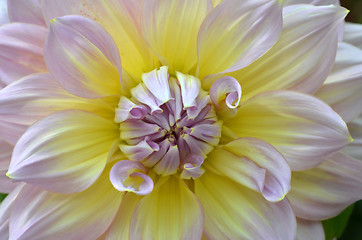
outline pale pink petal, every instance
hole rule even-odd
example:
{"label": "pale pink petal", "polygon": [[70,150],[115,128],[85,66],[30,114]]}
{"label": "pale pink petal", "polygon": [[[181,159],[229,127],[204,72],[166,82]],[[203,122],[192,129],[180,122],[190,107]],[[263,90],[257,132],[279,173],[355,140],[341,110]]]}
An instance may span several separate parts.
{"label": "pale pink petal", "polygon": [[44,62],[43,55],[43,49],[47,33],[47,29],[37,25],[22,23],[12,23],[0,27],[0,84],[7,85],[16,80],[31,73],[42,72],[46,71],[47,69]]}
{"label": "pale pink petal", "polygon": [[147,88],[157,99],[160,105],[161,104],[168,102],[171,98],[171,94],[169,85],[168,80],[169,79],[168,72],[168,68],[164,66],[158,70],[154,70],[148,73],[143,73],[142,78],[143,82]]}
{"label": "pale pink petal", "polygon": [[44,19],[42,10],[41,5],[41,0],[9,0],[7,1],[9,17],[12,22],[21,22],[35,24],[43,26],[46,26]]}
{"label": "pale pink petal", "polygon": [[297,231],[296,240],[325,240],[325,236],[323,227],[321,222],[317,221],[310,221],[298,218],[297,219]]}
{"label": "pale pink petal", "polygon": [[109,0],[105,1],[83,0],[43,0],[43,10],[48,22],[56,17],[75,14],[84,16],[100,23],[112,37],[117,45],[122,59],[123,75],[122,80],[122,92],[126,93],[139,82],[142,73],[151,71],[158,67],[158,62],[142,35],[141,28],[141,21],[143,0]]}
{"label": "pale pink petal", "polygon": [[177,71],[185,73],[189,73],[191,69],[195,67],[197,63],[197,38],[200,26],[204,19],[212,8],[212,4],[211,0],[192,1],[176,0],[171,1],[167,0],[144,0],[142,19],[142,28],[144,37],[152,49],[158,56],[162,65],[169,66],[171,72]]}
{"label": "pale pink petal", "polygon": [[136,145],[132,145],[122,144],[120,146],[121,151],[126,155],[128,159],[136,161],[141,161],[143,160],[154,152],[156,152],[160,149],[159,145],[155,142],[152,141],[149,136],[146,136],[144,140],[140,142]]}
{"label": "pale pink petal", "polygon": [[109,228],[106,233],[106,240],[129,240],[129,227],[131,222],[131,218],[134,210],[139,201],[143,198],[133,193],[125,193],[124,198],[123,196],[122,202],[115,217],[112,222],[111,226]]}
{"label": "pale pink petal", "polygon": [[155,172],[164,176],[175,174],[179,166],[180,162],[180,154],[177,145],[173,145],[167,150],[165,154],[162,158],[155,166],[153,169]]}
{"label": "pale pink petal", "polygon": [[362,199],[362,180],[361,176],[362,168],[362,161],[352,158],[340,153],[336,153],[316,168],[300,172],[293,172],[292,177],[292,188],[287,197],[291,203],[296,216],[306,219],[319,221],[336,216],[344,209],[355,201]]}
{"label": "pale pink petal", "polygon": [[121,202],[123,194],[114,189],[110,183],[108,174],[103,174],[98,181],[88,189],[82,192],[69,195],[60,194],[49,192],[34,186],[26,185],[20,193],[14,204],[10,219],[10,239],[18,240],[41,239],[63,240],[66,239],[72,240],[87,239],[95,239],[104,233],[110,224]]}
{"label": "pale pink petal", "polygon": [[158,106],[162,105],[160,103],[155,96],[147,90],[148,89],[141,84],[140,84],[135,87],[131,89],[131,93],[134,98],[141,103],[145,104],[146,105],[151,109],[151,114],[157,113],[161,113],[162,111],[162,109]]}
{"label": "pale pink petal", "polygon": [[112,168],[110,174],[110,180],[112,184],[117,190],[122,191],[134,192],[138,195],[146,195],[153,191],[153,181],[147,174],[147,170],[145,166],[138,162],[126,160],[123,160],[116,163]]}
{"label": "pale pink petal", "polygon": [[176,72],[176,76],[178,81],[180,85],[181,91],[182,100],[184,108],[185,109],[192,109],[196,108],[197,104],[196,103],[196,99],[199,94],[201,83],[199,79],[191,75],[186,75],[179,72]]}
{"label": "pale pink petal", "polygon": [[294,214],[286,198],[278,203],[271,203],[264,199],[261,195],[238,184],[223,176],[215,174],[210,171],[206,171],[201,177],[195,180],[195,191],[196,195],[200,200],[204,208],[205,214],[205,224],[204,233],[208,239],[214,240],[227,239],[271,239],[275,240],[290,239],[294,239],[296,228],[296,222]]}
{"label": "pale pink petal", "polygon": [[134,122],[122,122],[120,125],[120,135],[121,139],[128,139],[144,137],[154,134],[158,133],[159,132],[161,128],[157,124],[142,122],[144,121],[138,121]]}
{"label": "pale pink petal", "polygon": [[188,188],[182,180],[172,176],[160,179],[153,192],[143,198],[137,205],[133,214],[130,226],[130,239],[149,239],[151,236],[153,239],[162,240],[176,239],[183,240],[200,240],[203,230],[204,218],[202,206],[196,197]]}
{"label": "pale pink petal", "polygon": [[123,96],[122,96],[119,101],[115,116],[115,122],[119,123],[129,119],[142,119],[146,116],[147,112],[147,108],[142,105],[137,105],[127,98]]}
{"label": "pale pink petal", "polygon": [[350,130],[353,141],[344,148],[341,151],[346,154],[362,161],[362,115],[355,119],[351,122],[347,124],[349,130]]}
{"label": "pale pink petal", "polygon": [[0,240],[8,240],[9,238],[9,222],[14,203],[18,195],[22,188],[23,188],[24,184],[22,184],[16,188],[1,202],[0,207]]}
{"label": "pale pink petal", "polygon": [[278,39],[282,26],[282,6],[281,1],[275,0],[246,0],[242,1],[236,0],[225,0],[210,12],[203,22],[200,29],[198,37],[198,63],[200,70],[201,79],[210,74],[214,74],[222,72],[232,72],[247,66],[260,57],[273,46]]}
{"label": "pale pink petal", "polygon": [[265,199],[272,202],[276,202],[283,199],[290,189],[291,172],[287,162],[281,154],[271,145],[261,140],[250,138],[240,138],[218,148],[211,152],[204,164],[206,168],[223,175],[251,189],[262,193]]}
{"label": "pale pink petal", "polygon": [[50,74],[43,73],[39,74],[34,74],[23,78],[13,83],[0,91],[0,135],[10,143],[15,144],[20,137],[30,125],[54,112],[66,109],[79,109],[91,111],[109,119],[113,119],[114,109],[104,101],[99,99],[84,99],[73,95],[69,93],[64,89],[52,78]]}
{"label": "pale pink petal", "polygon": [[284,6],[299,4],[309,4],[318,6],[331,5],[340,5],[340,4],[339,0],[284,0]]}
{"label": "pale pink petal", "polygon": [[325,83],[315,94],[315,96],[321,99],[328,104],[347,122],[348,122],[360,115],[362,111],[362,50],[349,44],[342,42],[340,42],[338,46],[337,56],[333,67]]}
{"label": "pale pink petal", "polygon": [[223,134],[235,139],[241,137],[251,137],[261,139],[271,144],[284,155],[292,170],[303,170],[316,166],[325,160],[330,156],[348,144],[351,140],[346,124],[329,106],[316,98],[308,95],[290,91],[270,91],[258,95],[250,99],[241,106],[236,117],[224,122],[224,131],[229,130]]}
{"label": "pale pink petal", "polygon": [[0,0],[0,25],[7,23],[9,23],[10,22],[8,14],[7,1],[8,0]]}
{"label": "pale pink petal", "polygon": [[66,16],[52,20],[50,26],[50,31],[46,43],[44,55],[48,68],[57,81],[70,92],[81,97],[95,98],[112,95],[118,95],[120,92],[120,76],[122,68],[120,58],[117,47],[110,35],[96,22],[84,17],[78,16]]}
{"label": "pale pink petal", "polygon": [[205,171],[201,166],[203,164],[204,160],[201,156],[193,155],[191,155],[186,158],[184,162],[182,174],[181,172],[180,177],[184,179],[188,179],[192,178],[195,179],[201,176]]}
{"label": "pale pink petal", "polygon": [[290,89],[308,93],[312,93],[318,89],[323,83],[332,67],[335,60],[337,45],[338,26],[342,23],[347,12],[347,10],[341,7],[332,5],[328,6],[296,5],[287,7],[283,9],[283,29],[278,42],[264,55],[254,63],[247,67],[229,75],[236,78],[241,84],[243,88],[243,97],[247,99],[259,93],[271,90],[280,89]]}
{"label": "pale pink petal", "polygon": [[55,113],[39,121],[28,129],[15,145],[12,158],[7,175],[14,181],[22,181],[36,185],[51,191],[65,193],[70,193],[82,191],[92,185],[101,174],[106,164],[108,154],[114,141],[118,138],[117,127],[115,124],[96,115],[85,111],[70,110]]}
{"label": "pale pink petal", "polygon": [[13,183],[6,175],[10,162],[13,149],[13,146],[10,144],[1,139],[0,140],[0,193],[10,193],[18,184]]}
{"label": "pale pink petal", "polygon": [[344,41],[358,47],[358,48],[362,49],[362,24],[354,23],[347,23],[345,24],[344,33],[344,37],[343,41]]}

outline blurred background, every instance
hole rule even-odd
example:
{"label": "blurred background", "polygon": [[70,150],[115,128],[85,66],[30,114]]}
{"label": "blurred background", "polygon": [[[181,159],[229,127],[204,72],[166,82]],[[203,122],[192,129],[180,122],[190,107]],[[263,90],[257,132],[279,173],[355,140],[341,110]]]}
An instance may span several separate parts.
{"label": "blurred background", "polygon": [[[340,215],[334,219],[326,221],[323,224],[325,228],[326,236],[326,240],[331,240],[334,236],[341,236],[337,239],[342,240],[362,240],[362,201],[358,201],[355,205],[348,208]],[[360,23],[362,24],[362,0],[340,0],[342,6],[350,10],[350,12],[345,19],[349,22]],[[362,172],[361,175],[362,178]]]}

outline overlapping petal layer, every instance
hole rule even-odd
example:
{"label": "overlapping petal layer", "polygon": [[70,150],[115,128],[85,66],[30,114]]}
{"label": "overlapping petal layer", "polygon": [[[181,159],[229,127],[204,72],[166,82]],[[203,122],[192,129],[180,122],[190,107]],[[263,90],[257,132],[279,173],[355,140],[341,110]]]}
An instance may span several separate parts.
{"label": "overlapping petal layer", "polygon": [[290,189],[290,178],[291,176],[290,169],[287,162],[281,154],[273,147],[267,143],[261,140],[249,138],[240,138],[229,143],[213,151],[209,156],[204,164],[208,169],[220,174],[228,177],[232,180],[252,189],[256,191],[260,191],[267,200],[274,202],[282,200]]}
{"label": "overlapping petal layer", "polygon": [[13,149],[13,146],[0,138],[0,193],[10,193],[17,185],[12,182],[6,175],[10,161]]}
{"label": "overlapping petal layer", "polygon": [[228,135],[233,138],[248,137],[259,138],[271,144],[283,154],[291,167],[292,170],[303,170],[316,166],[328,158],[328,157],[348,144],[351,139],[346,125],[339,115],[336,114],[328,105],[313,97],[296,92],[286,91],[273,91],[260,94],[250,99],[241,106],[235,118],[228,120],[224,122],[224,135]]}
{"label": "overlapping petal layer", "polygon": [[318,7],[310,5],[299,5],[283,8],[283,29],[280,37],[278,41],[268,52],[255,62],[245,68],[230,75],[236,78],[242,84],[244,100],[264,91],[279,89],[291,89],[304,92],[311,93],[318,89],[323,83],[333,65],[337,47],[338,26],[342,23],[347,11],[339,6],[324,6]]}
{"label": "overlapping petal layer", "polygon": [[270,203],[257,193],[242,186],[222,176],[217,175],[207,170],[202,177],[195,180],[195,193],[200,200],[204,208],[205,214],[205,234],[208,239],[216,240],[223,239],[293,239],[295,235],[296,227],[295,217],[289,204],[286,199],[277,203]]}
{"label": "overlapping petal layer", "polygon": [[169,239],[195,240],[200,239],[203,232],[204,217],[203,213],[203,209],[200,203],[193,193],[190,191],[182,180],[171,176],[160,180],[152,192],[141,200],[136,207],[132,217],[130,228],[130,239],[170,240]]}
{"label": "overlapping petal layer", "polygon": [[67,193],[78,192],[87,188],[100,176],[106,164],[109,151],[111,146],[118,136],[117,126],[111,122],[94,114],[84,111],[70,110],[55,113],[39,121],[28,129],[24,135],[19,140],[15,146],[13,153],[12,160],[7,175],[14,181],[24,181],[54,192]]}
{"label": "overlapping petal layer", "polygon": [[348,127],[351,133],[353,140],[349,145],[342,150],[342,152],[346,154],[362,161],[362,115],[360,116],[349,123],[348,122]]}
{"label": "overlapping petal layer", "polygon": [[[261,56],[274,45],[278,39],[282,26],[282,6],[281,1],[275,0],[247,0],[243,1],[233,0],[226,0],[214,8],[211,12],[205,19],[201,26],[198,38],[197,46],[200,72],[201,79],[208,75],[223,72],[229,72],[237,70],[247,66]],[[273,21],[272,25],[268,24]]]}
{"label": "overlapping petal layer", "polygon": [[48,21],[56,17],[60,17],[66,15],[75,14],[84,16],[94,20],[100,23],[112,37],[117,45],[122,61],[122,66],[125,71],[123,73],[129,76],[130,78],[128,83],[124,78],[122,86],[126,84],[128,90],[136,85],[140,79],[142,73],[150,71],[159,66],[153,54],[142,35],[141,28],[142,6],[144,1],[122,0],[96,1],[90,0],[79,1],[77,0],[44,0],[43,5],[43,10],[45,17]]}
{"label": "overlapping petal layer", "polygon": [[56,80],[65,88],[70,92],[81,97],[92,98],[97,98],[112,95],[120,95],[120,76],[122,69],[117,47],[110,35],[96,22],[84,17],[72,15],[54,19],[50,24],[50,31],[46,43],[44,55],[49,70]]}
{"label": "overlapping petal layer", "polygon": [[314,95],[327,103],[347,122],[348,122],[360,115],[362,111],[362,50],[347,43],[339,42],[337,56],[333,68],[323,86]]}
{"label": "overlapping petal layer", "polygon": [[197,38],[199,29],[202,22],[208,13],[212,8],[212,0],[190,1],[177,0],[173,1],[164,0],[160,1],[150,0],[145,2],[143,7],[142,24],[143,35],[152,49],[158,56],[162,64],[168,66],[171,72],[177,71],[187,73],[197,64]]}
{"label": "overlapping petal layer", "polygon": [[362,49],[362,24],[350,23],[346,23],[345,25],[344,32],[344,36],[343,41],[344,41],[358,47],[358,48]]}
{"label": "overlapping petal layer", "polygon": [[292,206],[296,216],[306,219],[313,220],[323,220],[335,216],[352,203],[362,198],[362,181],[361,177],[362,167],[362,161],[357,160],[340,153],[336,153],[316,168],[301,172],[293,172],[292,177],[292,189],[287,196]]}
{"label": "overlapping petal layer", "polygon": [[112,105],[101,99],[86,99],[75,96],[71,94],[64,89],[54,80],[50,74],[44,73],[27,76],[9,85],[0,92],[0,135],[10,143],[15,144],[20,137],[30,125],[54,112],[69,109],[76,109],[89,111],[108,119],[112,120],[114,117],[114,111]]}
{"label": "overlapping petal layer", "polygon": [[310,221],[298,218],[297,219],[297,231],[296,240],[325,240],[325,236],[323,227],[321,223],[322,222],[314,221]]}
{"label": "overlapping petal layer", "polygon": [[44,20],[42,8],[40,0],[9,0],[7,1],[8,11],[9,17],[12,22],[21,22],[35,24],[42,26],[46,26],[46,24]]}
{"label": "overlapping petal layer", "polygon": [[88,189],[82,192],[70,195],[66,194],[59,194],[46,191],[34,186],[26,185],[20,193],[13,206],[13,210],[10,220],[10,240],[45,239],[51,239],[58,240],[69,239],[71,240],[82,239],[86,236],[87,239],[95,239],[101,235],[110,225],[122,199],[123,194],[114,189],[109,180],[109,175],[105,173]]}
{"label": "overlapping petal layer", "polygon": [[43,57],[43,50],[47,32],[47,29],[41,26],[24,23],[12,23],[0,27],[0,36],[1,34],[0,43],[0,88],[5,86],[18,79],[32,73],[47,71],[46,68]]}

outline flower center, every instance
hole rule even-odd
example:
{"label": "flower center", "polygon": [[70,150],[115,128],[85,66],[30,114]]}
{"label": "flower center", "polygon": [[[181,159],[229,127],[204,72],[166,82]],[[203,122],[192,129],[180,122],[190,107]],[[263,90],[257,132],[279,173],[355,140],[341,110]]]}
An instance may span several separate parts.
{"label": "flower center", "polygon": [[200,79],[177,72],[175,77],[169,77],[167,67],[162,67],[158,70],[143,74],[141,83],[131,90],[131,98],[121,97],[116,113],[115,121],[120,124],[120,136],[122,141],[120,148],[130,161],[135,161],[163,176],[179,173],[182,178],[196,178],[202,175],[203,171],[201,165],[209,152],[218,144],[221,133],[221,121],[218,121],[213,105],[208,94],[200,88]]}

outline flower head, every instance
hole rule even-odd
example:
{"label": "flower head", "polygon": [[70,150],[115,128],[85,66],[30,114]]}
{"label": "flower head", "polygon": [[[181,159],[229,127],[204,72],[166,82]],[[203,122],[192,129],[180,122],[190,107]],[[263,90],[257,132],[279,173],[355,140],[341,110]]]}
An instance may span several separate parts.
{"label": "flower head", "polygon": [[[17,184],[7,183],[12,191],[0,208],[4,215],[4,232],[11,239],[199,239],[286,239],[302,238],[307,228],[321,230],[319,221],[336,215],[351,203],[361,198],[361,180],[358,176],[362,163],[339,152],[352,140],[345,122],[332,108],[311,94],[320,91],[334,63],[342,23],[347,11],[336,4],[326,6],[310,1],[296,5],[295,1],[265,0],[186,1],[151,0],[137,1],[119,0],[97,1],[87,0],[79,1],[65,0],[23,1],[8,2],[10,20],[14,22],[0,27],[0,49],[5,49],[0,59],[17,59],[0,67],[0,81],[5,87],[0,92],[0,140],[7,154],[4,158],[4,174]],[[321,188],[326,189],[326,197],[315,191]]]}

